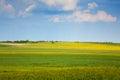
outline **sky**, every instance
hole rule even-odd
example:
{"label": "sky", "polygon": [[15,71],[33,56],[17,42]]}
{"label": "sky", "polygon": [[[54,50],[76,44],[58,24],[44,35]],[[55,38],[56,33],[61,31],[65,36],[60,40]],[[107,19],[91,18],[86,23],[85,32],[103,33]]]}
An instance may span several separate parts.
{"label": "sky", "polygon": [[16,40],[30,40],[35,41],[42,40],[51,41],[49,40],[60,41],[73,41],[92,42],[119,42],[120,44],[120,1],[118,0],[0,0],[0,41],[4,41],[9,40],[13,41]]}

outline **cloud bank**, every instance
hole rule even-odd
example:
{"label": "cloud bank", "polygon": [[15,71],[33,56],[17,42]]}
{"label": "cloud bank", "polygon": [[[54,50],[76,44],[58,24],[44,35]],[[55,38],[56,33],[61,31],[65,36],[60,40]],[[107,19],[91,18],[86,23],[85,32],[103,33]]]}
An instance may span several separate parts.
{"label": "cloud bank", "polygon": [[73,10],[77,8],[77,4],[78,0],[43,0],[41,1],[47,5],[47,6],[52,7],[57,7],[58,9],[65,10]]}
{"label": "cloud bank", "polygon": [[103,11],[99,11],[95,14],[86,13],[82,13],[79,11],[75,11],[73,14],[66,17],[66,20],[78,22],[92,22],[101,21],[108,22],[112,22],[116,21],[116,17],[112,17],[112,16]]}
{"label": "cloud bank", "polygon": [[[63,11],[65,13],[69,12],[70,10],[71,12],[67,14],[55,14],[51,16],[52,15],[46,14],[48,15],[52,18],[51,19],[50,21],[57,22],[62,22],[64,21],[69,22],[73,21],[71,22],[95,22],[99,21],[106,22],[113,22],[117,21],[117,18],[114,16],[113,16],[105,11],[103,10],[99,10],[99,5],[95,2],[87,3],[87,7],[86,9],[84,8],[82,9],[80,8],[85,6],[83,5],[78,4],[82,1],[78,0],[20,0],[20,1],[16,0],[13,2],[17,4],[14,4],[11,2],[11,3],[6,0],[0,0],[0,16],[4,16],[8,17],[12,16],[17,17],[26,17],[33,16],[35,15],[35,11],[33,14],[33,12],[36,8],[38,12],[42,12],[42,10],[45,11],[45,10],[49,10],[48,12],[49,14],[49,11],[53,10],[57,12],[58,11]],[[17,5],[21,2],[22,3],[21,5],[23,6],[22,9],[20,5]],[[94,13],[91,12],[94,11]],[[58,17],[55,16],[58,15]],[[46,15],[45,13],[44,15]]]}
{"label": "cloud bank", "polygon": [[[73,13],[70,14],[65,16],[59,16],[58,19],[59,17],[59,22],[63,21],[72,22],[95,22],[99,21],[106,22],[113,22],[117,21],[117,18],[113,16],[102,10],[98,10],[96,13],[92,14],[91,11],[92,10],[98,7],[98,4],[94,2],[90,3],[88,3],[88,8],[84,10],[74,10]],[[53,17],[52,21],[53,19],[53,22],[55,22]]]}

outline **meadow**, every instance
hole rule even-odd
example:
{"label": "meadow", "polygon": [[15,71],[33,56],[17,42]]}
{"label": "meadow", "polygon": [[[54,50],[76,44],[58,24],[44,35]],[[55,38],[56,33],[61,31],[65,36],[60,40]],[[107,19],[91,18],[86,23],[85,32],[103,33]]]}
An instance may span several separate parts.
{"label": "meadow", "polygon": [[87,42],[89,43],[81,42],[57,42],[53,43],[49,42],[40,42],[38,43],[23,43],[25,44],[17,43],[0,43],[0,80],[120,80],[120,44],[107,44],[97,43],[93,43]]}

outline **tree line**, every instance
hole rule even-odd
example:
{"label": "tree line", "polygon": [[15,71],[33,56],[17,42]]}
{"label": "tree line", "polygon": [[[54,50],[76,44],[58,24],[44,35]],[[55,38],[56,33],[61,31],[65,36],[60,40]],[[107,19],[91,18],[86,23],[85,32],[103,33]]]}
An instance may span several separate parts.
{"label": "tree line", "polygon": [[[60,42],[70,42],[68,41],[47,41],[43,40],[37,41],[23,40],[17,40],[15,41],[0,41],[0,43],[40,43],[47,42],[51,43]],[[120,44],[120,43],[107,42],[81,42],[84,43],[91,43],[95,44],[93,43],[97,44],[95,43],[100,44],[113,44],[111,45],[115,44],[114,45],[118,44],[116,45]],[[76,43],[82,43],[79,41],[72,41]]]}
{"label": "tree line", "polygon": [[0,41],[0,43],[34,43],[47,42],[53,43],[58,42],[63,42],[61,41],[45,41],[43,40],[39,41],[35,41],[23,40],[18,40],[14,41]]}

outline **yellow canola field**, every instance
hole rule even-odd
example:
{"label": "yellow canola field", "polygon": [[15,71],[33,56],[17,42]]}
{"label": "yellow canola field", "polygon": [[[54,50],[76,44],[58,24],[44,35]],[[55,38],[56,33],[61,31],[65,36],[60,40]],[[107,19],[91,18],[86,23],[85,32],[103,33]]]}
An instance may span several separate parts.
{"label": "yellow canola field", "polygon": [[46,42],[42,43],[28,43],[25,45],[19,47],[32,48],[56,48],[60,49],[58,48],[63,49],[80,49],[93,50],[120,50],[120,45],[116,45],[106,44],[92,43],[84,43],[80,42],[82,43],[68,42],[61,42],[49,43]]}

